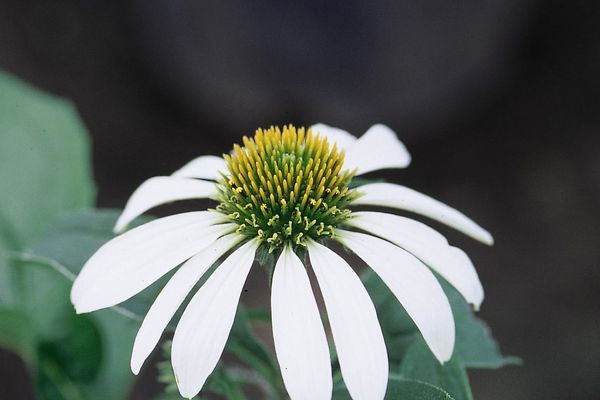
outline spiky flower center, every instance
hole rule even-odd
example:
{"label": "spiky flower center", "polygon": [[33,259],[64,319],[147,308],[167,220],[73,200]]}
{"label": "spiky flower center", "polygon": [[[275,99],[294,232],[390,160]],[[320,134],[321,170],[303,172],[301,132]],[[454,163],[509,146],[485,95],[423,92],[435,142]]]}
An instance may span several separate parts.
{"label": "spiky flower center", "polygon": [[334,145],[330,146],[327,139],[311,131],[289,125],[280,130],[277,126],[266,130],[258,129],[253,138],[243,137],[243,146],[235,145],[231,154],[224,156],[230,173],[219,181],[219,203],[217,210],[225,214],[239,226],[238,232],[249,237],[257,237],[267,245],[269,253],[288,243],[295,247],[305,245],[308,238],[320,241],[334,236],[334,229],[352,214],[347,206],[358,194],[348,186],[355,172],[343,168],[344,153]]}

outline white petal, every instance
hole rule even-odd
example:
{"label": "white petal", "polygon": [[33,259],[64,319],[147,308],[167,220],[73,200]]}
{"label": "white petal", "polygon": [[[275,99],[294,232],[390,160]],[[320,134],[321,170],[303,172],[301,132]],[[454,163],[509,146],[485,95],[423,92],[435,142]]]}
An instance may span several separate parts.
{"label": "white petal", "polygon": [[180,200],[213,197],[217,192],[216,185],[212,182],[203,181],[191,179],[171,177],[153,177],[141,184],[132,195],[128,201],[114,228],[114,232],[120,232],[124,230],[128,224],[137,217],[150,209],[160,205]]}
{"label": "white petal", "polygon": [[71,300],[78,313],[88,312],[115,305],[133,296],[148,286],[170,270],[200,251],[219,237],[235,228],[233,224],[210,225],[220,221],[223,217],[214,212],[199,211],[162,218],[133,229],[113,239],[104,245],[87,261],[73,285],[71,293]]}
{"label": "white petal", "polygon": [[444,271],[443,275],[441,271],[437,271],[445,278],[464,296],[467,301],[473,305],[476,311],[478,311],[484,299],[484,290],[474,266],[467,254],[459,248],[450,246],[456,258],[457,262],[453,265],[455,269],[452,271]]}
{"label": "white petal", "polygon": [[186,398],[191,398],[198,394],[210,374],[216,365],[222,353],[232,326],[243,285],[252,265],[257,247],[257,242],[253,240],[242,246],[230,255],[213,273],[192,299],[183,314],[175,332],[172,348],[172,362],[176,379],[181,395]]}
{"label": "white petal", "polygon": [[134,374],[138,373],[143,363],[153,350],[158,342],[165,328],[192,288],[216,260],[242,240],[243,236],[234,233],[222,237],[183,264],[168,282],[157,297],[145,317],[135,339],[131,361],[131,368]]}
{"label": "white petal", "polygon": [[387,126],[380,124],[374,125],[349,148],[347,148],[344,166],[350,169],[358,168],[357,176],[358,175],[381,169],[396,168],[405,168],[411,163],[411,157],[403,143],[398,139],[396,134]]}
{"label": "white petal", "polygon": [[353,212],[352,217],[346,224],[379,236],[395,244],[411,253],[441,275],[461,293],[467,302],[472,303],[477,310],[480,306],[484,296],[483,289],[474,266],[468,256],[459,249],[450,246],[445,238],[435,230],[420,222],[407,218],[391,214],[376,212]]}
{"label": "white petal", "polygon": [[484,243],[490,245],[494,243],[491,234],[477,224],[472,220],[457,210],[446,205],[441,202],[407,187],[389,183],[374,183],[361,186],[358,189],[363,195],[353,202],[352,205],[371,205],[395,208],[409,211],[424,215],[454,228],[471,237]]}
{"label": "white petal", "polygon": [[190,178],[194,178],[216,180],[220,178],[222,173],[227,173],[227,166],[225,160],[221,157],[209,155],[199,157],[191,161],[172,174],[173,176]]}
{"label": "white petal", "polygon": [[346,131],[339,128],[332,127],[321,123],[317,123],[319,124],[312,125],[311,129],[313,133],[327,138],[331,145],[336,144],[339,150],[346,150],[350,148],[357,141],[356,137]]}
{"label": "white petal", "polygon": [[272,324],[275,348],[285,386],[291,399],[298,400],[308,400],[331,399],[332,391],[332,375],[328,345],[324,329],[319,314],[318,307],[313,294],[306,270],[301,261],[290,248],[286,247],[279,258],[274,271],[272,282],[271,302],[272,308]]}
{"label": "white petal", "polygon": [[353,400],[372,400],[383,399],[386,391],[388,375],[388,362],[385,344],[374,306],[359,278],[345,260],[331,250],[315,242],[309,242],[308,253],[324,299],[344,381]]}
{"label": "white petal", "polygon": [[431,271],[416,258],[404,250],[387,241],[365,234],[339,230],[338,235],[338,240],[349,248],[369,265],[382,279],[401,303],[415,323],[432,352],[441,363],[449,360],[452,354],[455,340],[455,328],[452,312],[447,298],[439,283]]}

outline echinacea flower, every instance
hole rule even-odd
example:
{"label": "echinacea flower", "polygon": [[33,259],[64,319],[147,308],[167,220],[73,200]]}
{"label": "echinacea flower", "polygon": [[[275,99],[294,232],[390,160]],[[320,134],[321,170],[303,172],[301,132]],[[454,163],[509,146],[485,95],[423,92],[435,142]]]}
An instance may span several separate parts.
{"label": "echinacea flower", "polygon": [[181,265],[159,294],[144,319],[135,340],[131,362],[132,371],[137,374],[189,292],[215,262],[227,255],[189,302],[176,327],[172,347],[172,363],[180,393],[189,399],[199,392],[221,356],[230,332],[243,286],[258,252],[271,253],[278,257],[273,270],[271,296],[272,324],[275,348],[285,386],[292,399],[331,399],[332,381],[328,343],[303,258],[309,259],[323,298],[344,381],[353,399],[383,399],[388,381],[388,361],[385,343],[373,303],[359,278],[344,258],[328,247],[332,240],[340,243],[369,265],[390,289],[413,320],[433,354],[442,364],[452,356],[455,338],[455,326],[449,302],[432,270],[452,284],[476,309],[483,300],[483,291],[474,267],[464,252],[450,245],[443,236],[421,222],[390,213],[352,210],[356,206],[379,206],[421,214],[445,224],[489,245],[493,240],[489,233],[458,211],[412,189],[392,183],[370,183],[351,188],[352,177],[380,169],[406,167],[410,162],[410,154],[387,126],[374,125],[359,139],[342,130],[319,124],[307,130],[289,127],[258,130],[253,138],[243,137],[243,146],[235,145],[232,152],[224,157],[204,156],[192,161],[170,176],[154,177],[143,183],[132,195],[114,229],[121,233],[133,219],[156,206],[176,200],[210,198],[219,202],[215,209],[184,213],[155,220],[121,234],[100,248],[87,262],[73,285],[71,300],[79,314],[112,306],[129,299],[177,266]]}

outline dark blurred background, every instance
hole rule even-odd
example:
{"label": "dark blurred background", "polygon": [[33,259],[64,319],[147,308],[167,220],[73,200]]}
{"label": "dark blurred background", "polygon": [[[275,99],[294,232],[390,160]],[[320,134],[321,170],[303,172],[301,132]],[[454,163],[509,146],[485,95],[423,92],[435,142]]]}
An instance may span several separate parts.
{"label": "dark blurred background", "polygon": [[[0,0],[0,67],[52,93],[73,99],[92,135],[99,206],[122,207],[131,191],[148,176],[168,174],[196,155],[227,152],[232,141],[260,126],[285,123],[308,124],[320,121],[361,134],[373,123],[384,122],[396,130],[415,158],[409,170],[388,173],[388,178],[426,192],[466,212],[495,235],[496,245],[489,249],[443,228],[451,241],[465,249],[474,260],[487,293],[480,315],[492,328],[504,353],[520,355],[525,366],[470,373],[475,399],[598,399],[600,382],[600,1],[469,0],[295,1],[224,1]],[[30,399],[27,373],[14,357],[0,352],[0,384],[10,400]],[[142,399],[155,388],[151,372],[145,374],[131,398]],[[258,283],[248,302],[267,305],[264,283]]]}

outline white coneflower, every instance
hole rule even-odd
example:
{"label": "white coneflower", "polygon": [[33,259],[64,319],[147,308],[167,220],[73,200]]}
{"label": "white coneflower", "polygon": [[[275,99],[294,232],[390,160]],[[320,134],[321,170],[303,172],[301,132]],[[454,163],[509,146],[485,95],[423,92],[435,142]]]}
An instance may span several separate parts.
{"label": "white coneflower", "polygon": [[446,224],[484,243],[492,244],[492,236],[460,212],[407,187],[389,183],[371,183],[350,189],[353,176],[384,168],[406,168],[411,157],[394,133],[384,125],[374,125],[359,139],[342,130],[319,124],[307,130],[289,127],[258,130],[253,138],[243,137],[243,146],[235,145],[230,155],[198,157],[172,175],[148,179],[133,193],[114,229],[121,232],[135,218],[155,206],[177,200],[211,197],[219,203],[215,209],[178,214],[153,221],[122,234],[101,247],[84,266],[73,287],[71,297],[78,314],[115,305],[135,295],[174,268],[181,265],[152,304],[137,334],[130,365],[136,375],[158,342],[162,333],[195,284],[218,259],[230,253],[192,298],[177,325],[172,346],[172,362],[179,390],[188,399],[199,392],[220,358],[233,323],[240,295],[257,252],[268,252],[278,256],[273,272],[271,297],[274,343],[285,387],[292,399],[330,399],[333,388],[327,339],[302,257],[309,259],[323,297],[344,381],[353,399],[383,399],[388,381],[388,362],[386,348],[374,306],[359,278],[343,257],[326,246],[332,239],[341,243],[369,265],[387,285],[412,318],[435,357],[443,363],[452,356],[455,338],[455,326],[449,302],[430,268],[446,279],[477,309],[483,299],[483,291],[473,265],[463,251],[449,245],[442,235],[418,221],[387,213],[351,210],[355,206],[382,206],[421,214]]}

